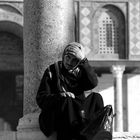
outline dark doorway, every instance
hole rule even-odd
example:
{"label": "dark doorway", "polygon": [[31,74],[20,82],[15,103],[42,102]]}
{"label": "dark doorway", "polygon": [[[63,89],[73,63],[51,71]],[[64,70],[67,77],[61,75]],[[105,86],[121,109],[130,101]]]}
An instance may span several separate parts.
{"label": "dark doorway", "polygon": [[23,110],[23,40],[19,37],[14,34],[7,32],[1,31],[0,34],[0,131],[15,131],[17,127],[19,119],[22,118]]}
{"label": "dark doorway", "polygon": [[22,98],[23,92],[23,74],[19,72],[15,72],[9,71],[11,72],[0,72],[0,110],[0,118],[2,118],[1,125],[1,129],[6,130],[11,130],[15,131],[18,123],[18,120],[22,117],[23,113],[23,96]]}

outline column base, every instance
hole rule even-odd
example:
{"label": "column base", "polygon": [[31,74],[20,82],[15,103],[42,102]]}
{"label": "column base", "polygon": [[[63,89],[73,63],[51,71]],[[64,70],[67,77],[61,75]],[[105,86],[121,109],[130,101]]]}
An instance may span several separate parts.
{"label": "column base", "polygon": [[[12,140],[56,140],[56,133],[55,133],[51,136],[50,137],[46,137],[41,131],[39,127],[38,121],[39,113],[31,113],[26,115],[24,115],[19,121],[19,125],[18,123],[17,131],[15,132],[10,131],[12,132],[10,132],[0,133],[0,139],[6,140],[10,138]],[[140,139],[140,133],[128,132],[113,132],[113,140],[123,140],[130,139],[134,140],[136,139]]]}
{"label": "column base", "polygon": [[41,131],[39,127],[38,119],[39,115],[39,113],[29,113],[31,114],[24,115],[19,121],[19,123],[17,129],[17,140],[56,140],[56,133],[55,133],[51,136],[50,137],[46,137]]}

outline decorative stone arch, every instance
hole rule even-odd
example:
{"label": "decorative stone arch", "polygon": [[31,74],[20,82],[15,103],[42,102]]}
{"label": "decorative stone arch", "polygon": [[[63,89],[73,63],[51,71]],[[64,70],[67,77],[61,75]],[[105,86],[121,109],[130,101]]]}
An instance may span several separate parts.
{"label": "decorative stone arch", "polygon": [[11,11],[18,14],[23,15],[23,4],[11,3],[7,3],[1,2],[0,4],[0,8],[7,9],[9,11]]}
{"label": "decorative stone arch", "polygon": [[126,57],[126,53],[125,36],[125,17],[121,9],[114,5],[110,4],[107,4],[103,5],[99,8],[96,11],[93,16],[92,22],[93,44],[95,51],[95,58],[100,59],[125,59]]}
{"label": "decorative stone arch", "polygon": [[[21,41],[23,41],[23,16],[16,8],[9,4],[0,4],[0,32],[5,32],[18,36],[16,37],[20,37]],[[21,64],[21,62],[23,63],[22,60],[23,62],[23,57],[21,58],[15,59],[14,62],[12,62],[10,63],[15,65],[11,66],[10,65],[10,69],[16,70],[15,69],[23,71],[23,64]],[[3,62],[1,62],[1,65],[5,66],[5,63]],[[23,44],[21,49],[23,50]],[[9,62],[11,61],[7,62],[7,65]],[[8,60],[8,55],[7,58]],[[7,66],[6,67],[7,69]]]}
{"label": "decorative stone arch", "polygon": [[12,33],[22,38],[23,40],[23,16],[21,12],[14,6],[10,4],[0,4],[0,31],[7,31]]}
{"label": "decorative stone arch", "polygon": [[23,8],[22,8],[16,4],[14,3],[0,3],[0,7],[1,9],[5,9],[5,10],[13,12],[18,14],[23,15]]}
{"label": "decorative stone arch", "polygon": [[21,38],[23,41],[23,26],[20,24],[16,22],[13,22],[9,20],[2,20],[0,17],[0,31],[4,31],[2,32],[6,31],[4,32],[9,32],[14,34]]}

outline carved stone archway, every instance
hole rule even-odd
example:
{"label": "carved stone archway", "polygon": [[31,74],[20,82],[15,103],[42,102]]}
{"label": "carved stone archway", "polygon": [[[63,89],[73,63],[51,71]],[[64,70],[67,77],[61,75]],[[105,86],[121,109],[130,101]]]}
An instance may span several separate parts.
{"label": "carved stone archway", "polygon": [[[4,131],[11,130],[15,132],[19,117],[20,118],[21,118],[23,111],[23,102],[22,104],[23,96],[22,98],[23,92],[23,16],[21,12],[14,6],[6,4],[2,4],[0,2],[0,41],[0,54],[1,52],[0,59],[0,74],[1,80],[0,78],[1,88],[1,93],[0,95],[2,100],[5,101],[6,98],[10,101],[6,104],[5,104],[1,102],[0,107],[1,108],[0,115],[0,124],[1,128],[0,131]],[[7,88],[4,83],[4,78],[5,79],[5,83],[9,83]],[[11,110],[11,111],[8,110],[12,109]]]}
{"label": "carved stone archway", "polygon": [[23,16],[21,12],[13,6],[9,4],[10,5],[6,4],[0,4],[0,31],[5,31],[10,32],[22,38],[23,40]]}

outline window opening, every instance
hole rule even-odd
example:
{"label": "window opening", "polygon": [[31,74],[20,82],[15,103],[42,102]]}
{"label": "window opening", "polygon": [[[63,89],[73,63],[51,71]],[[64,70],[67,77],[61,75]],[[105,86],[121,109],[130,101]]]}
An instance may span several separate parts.
{"label": "window opening", "polygon": [[115,16],[110,16],[113,14],[103,14],[101,17],[99,27],[99,53],[102,54],[113,54],[118,53],[118,49],[119,45],[118,46],[119,42],[118,44],[119,40],[119,35],[117,19],[116,20]]}

